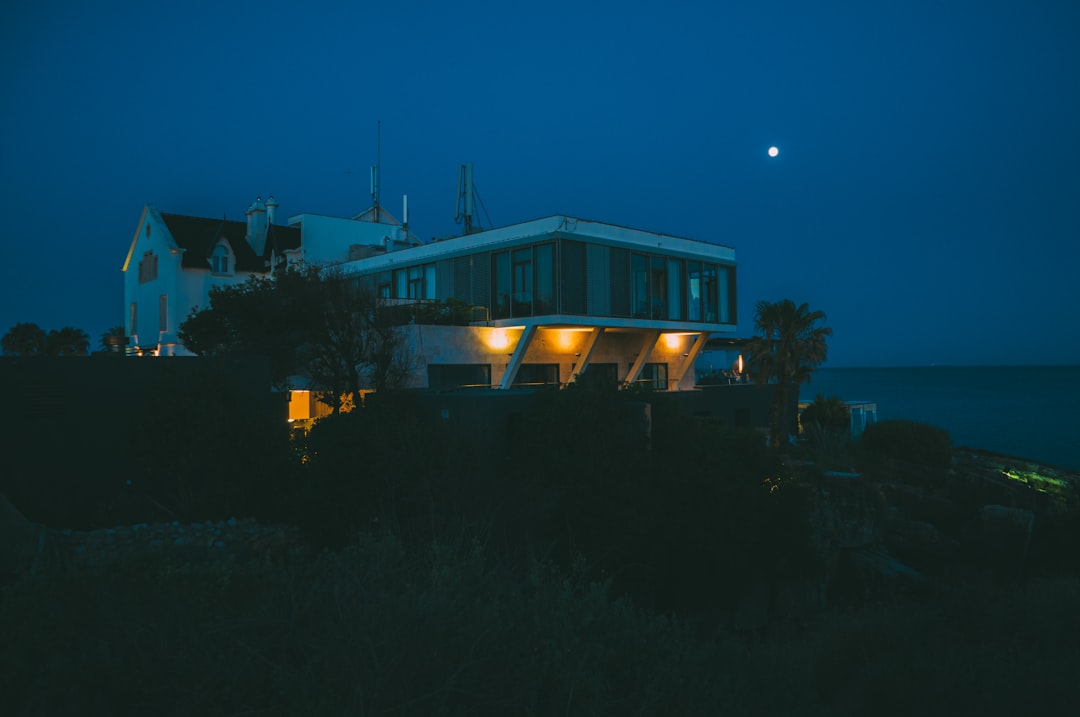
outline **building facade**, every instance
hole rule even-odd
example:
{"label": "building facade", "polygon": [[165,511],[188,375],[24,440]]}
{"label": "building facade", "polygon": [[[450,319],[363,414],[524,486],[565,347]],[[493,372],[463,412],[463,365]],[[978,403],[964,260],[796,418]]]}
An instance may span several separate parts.
{"label": "building facade", "polygon": [[342,263],[377,253],[420,244],[385,210],[370,210],[349,219],[306,214],[291,217],[285,225],[277,223],[278,204],[272,196],[264,203],[260,197],[246,209],[246,221],[197,217],[161,212],[148,203],[144,208],[123,265],[126,316],[124,322],[131,350],[141,355],[149,353],[160,356],[190,355],[177,339],[178,327],[196,307],[207,307],[212,287],[241,284],[252,276],[266,275],[278,267],[305,263],[316,266]]}
{"label": "building facade", "polygon": [[468,309],[470,321],[465,326],[409,325],[406,340],[410,387],[444,390],[468,387],[508,388],[567,384],[586,374],[624,385],[641,385],[660,390],[686,390],[695,386],[694,363],[712,335],[730,335],[736,327],[736,262],[730,247],[563,216],[551,217],[398,250],[387,250],[340,265],[343,274],[367,285],[387,302],[453,302]]}

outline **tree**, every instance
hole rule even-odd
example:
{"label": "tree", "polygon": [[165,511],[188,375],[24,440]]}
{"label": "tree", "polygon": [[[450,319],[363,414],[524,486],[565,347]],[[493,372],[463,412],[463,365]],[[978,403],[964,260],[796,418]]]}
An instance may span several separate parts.
{"label": "tree", "polygon": [[372,388],[380,390],[393,387],[396,370],[400,363],[402,341],[400,323],[377,296],[363,282],[309,267],[288,270],[272,277],[254,277],[240,285],[213,288],[210,293],[210,307],[195,310],[180,326],[179,337],[188,350],[205,357],[237,352],[264,355],[271,359],[273,382],[280,388],[287,388],[289,375],[305,374],[327,393],[324,399],[336,412],[346,400],[357,398],[361,389]]}
{"label": "tree", "polygon": [[771,409],[770,432],[770,445],[777,448],[786,441],[792,430],[791,402],[803,382],[809,383],[812,371],[827,359],[826,339],[832,335],[832,330],[822,325],[826,318],[824,312],[810,310],[806,303],[797,306],[790,298],[777,302],[759,301],[756,306],[754,320],[757,334],[746,347],[750,357],[751,374],[758,383],[776,382],[776,388]]}
{"label": "tree", "polygon": [[85,356],[89,353],[90,341],[89,335],[83,330],[70,327],[64,327],[58,330],[50,330],[46,339],[46,353],[50,356]]}
{"label": "tree", "polygon": [[11,356],[84,356],[88,354],[90,344],[89,337],[84,330],[69,327],[64,327],[58,330],[50,330],[47,334],[36,323],[17,323],[0,341],[4,354]]}
{"label": "tree", "polygon": [[36,323],[17,323],[0,340],[0,346],[6,356],[42,356],[46,354],[46,333]]}

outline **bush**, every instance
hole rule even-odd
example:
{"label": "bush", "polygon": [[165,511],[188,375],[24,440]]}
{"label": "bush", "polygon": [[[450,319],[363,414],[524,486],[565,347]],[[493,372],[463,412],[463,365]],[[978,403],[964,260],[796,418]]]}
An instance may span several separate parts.
{"label": "bush", "polygon": [[801,413],[801,422],[804,428],[809,430],[809,426],[817,426],[822,430],[827,431],[848,432],[850,428],[850,410],[844,402],[836,397],[826,397],[819,393],[813,402]]}
{"label": "bush", "polygon": [[941,429],[927,424],[906,420],[892,420],[878,423],[867,428],[861,439],[861,446],[872,455],[932,468],[949,469],[952,459],[952,446],[948,433]]}
{"label": "bush", "polygon": [[603,583],[590,582],[581,570],[565,573],[537,561],[516,572],[472,539],[447,540],[411,548],[392,538],[362,537],[348,548],[304,564],[226,563],[183,565],[148,555],[92,571],[61,575],[44,575],[5,590],[0,601],[0,660],[6,679],[0,705],[2,714],[371,714],[436,715],[659,714],[722,713],[723,653],[676,622],[644,612],[609,596]]}

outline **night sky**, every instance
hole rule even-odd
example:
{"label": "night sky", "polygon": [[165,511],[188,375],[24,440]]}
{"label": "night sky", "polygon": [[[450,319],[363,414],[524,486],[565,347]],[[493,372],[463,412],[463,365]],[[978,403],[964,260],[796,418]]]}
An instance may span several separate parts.
{"label": "night sky", "polygon": [[167,212],[238,219],[257,196],[278,198],[281,218],[307,212],[347,217],[370,206],[369,167],[376,162],[376,124],[381,120],[382,201],[397,216],[408,193],[411,229],[424,239],[460,233],[454,217],[458,166],[471,160],[481,199],[495,227],[559,213],[734,246],[739,264],[740,337],[751,335],[754,302],[790,298],[826,312],[834,332],[828,366],[1080,364],[1080,311],[1076,304],[1080,235],[1080,3],[1069,0],[850,2],[317,2],[43,2],[8,2],[0,12],[1,164],[4,262],[0,263],[0,334],[21,321],[85,329],[95,344],[107,327],[125,324],[121,266],[146,201]]}

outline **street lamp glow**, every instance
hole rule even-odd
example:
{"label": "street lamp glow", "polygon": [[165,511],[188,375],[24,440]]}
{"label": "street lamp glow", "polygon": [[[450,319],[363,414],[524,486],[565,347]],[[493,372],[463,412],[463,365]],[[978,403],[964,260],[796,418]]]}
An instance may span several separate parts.
{"label": "street lamp glow", "polygon": [[778,156],[779,152],[778,147],[774,146],[770,146],[768,150],[768,154],[770,157],[774,157]]}

